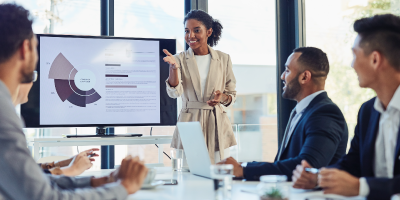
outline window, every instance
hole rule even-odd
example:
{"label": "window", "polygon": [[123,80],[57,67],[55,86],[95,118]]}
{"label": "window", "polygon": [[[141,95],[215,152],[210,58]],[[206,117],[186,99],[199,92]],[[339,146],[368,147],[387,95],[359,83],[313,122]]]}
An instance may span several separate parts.
{"label": "window", "polygon": [[232,60],[233,69],[237,82],[237,100],[233,107],[229,111],[231,122],[241,124],[259,124],[265,118],[272,118],[276,119],[276,103],[269,105],[268,96],[276,95],[276,48],[275,25],[275,0],[264,1],[260,0],[243,1],[237,0],[208,0],[209,14],[214,18],[219,20],[223,26],[222,36],[220,41],[215,48],[230,55]]}
{"label": "window", "polygon": [[114,36],[127,37],[160,38],[164,38],[177,39],[177,47],[176,51],[179,52],[183,51],[185,46],[184,37],[184,28],[183,24],[184,14],[184,0],[172,0],[168,1],[162,0],[149,0],[133,1],[115,0],[115,10],[114,12],[115,16],[114,20],[115,32]]}
{"label": "window", "polygon": [[[36,34],[43,33],[70,34],[93,35],[100,35],[100,2],[96,0],[70,0],[66,1],[48,0],[16,0],[15,2],[30,11],[34,18],[33,29]],[[9,2],[9,1],[0,0],[0,3]]]}
{"label": "window", "polygon": [[359,109],[362,103],[376,95],[371,89],[363,89],[359,87],[357,76],[355,72],[351,67],[352,56],[351,49],[354,40],[357,34],[353,31],[353,24],[356,19],[372,16],[381,13],[390,13],[399,14],[400,0],[352,0],[330,1],[306,0],[306,45],[320,48],[327,53],[330,64],[330,71],[326,85],[326,90],[329,96],[339,107],[343,113],[347,122],[349,131],[349,141],[353,137]]}
{"label": "window", "polygon": [[277,149],[277,145],[268,145],[268,148],[262,148],[262,151],[253,152],[247,147],[254,145],[262,147],[262,144],[269,144],[273,139],[276,144],[277,130],[276,75],[276,50],[275,21],[275,0],[252,0],[248,1],[236,0],[208,0],[208,12],[214,19],[218,19],[221,23],[223,27],[222,36],[218,44],[214,48],[230,55],[233,66],[233,71],[237,81],[236,89],[237,93],[236,103],[230,108],[226,110],[229,116],[232,124],[238,124],[237,139],[241,141],[238,144],[238,160],[243,162],[247,158],[256,158],[263,161],[273,161]]}
{"label": "window", "polygon": [[[161,0],[151,0],[133,1],[115,0],[114,2],[115,10],[114,35],[122,37],[164,38],[176,39],[176,52],[184,51],[185,44],[184,39],[184,27],[183,23],[184,15],[184,0],[173,0],[169,1]],[[128,154],[135,156],[136,154],[147,163],[153,163],[158,162],[158,153],[156,145],[120,145],[115,147],[115,164],[119,164],[124,157]],[[146,135],[150,135],[151,127],[126,127],[124,128],[115,128],[115,134],[136,133]],[[170,127],[153,127],[152,131],[152,135],[170,135],[172,136],[176,126]],[[171,164],[170,160],[164,156],[164,166],[170,166]],[[169,156],[170,152],[169,145],[162,145],[165,151]]]}

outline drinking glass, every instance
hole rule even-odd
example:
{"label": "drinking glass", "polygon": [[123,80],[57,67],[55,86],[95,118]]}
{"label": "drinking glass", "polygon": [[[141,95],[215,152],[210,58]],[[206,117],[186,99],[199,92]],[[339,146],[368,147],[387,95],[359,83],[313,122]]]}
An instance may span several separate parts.
{"label": "drinking glass", "polygon": [[214,165],[210,166],[211,176],[212,179],[214,179],[215,199],[222,200],[227,200],[231,199],[232,182],[233,172],[233,165],[229,164],[225,164],[227,165]]}
{"label": "drinking glass", "polygon": [[171,153],[172,169],[175,171],[182,171],[183,161],[184,153],[183,149],[173,149],[172,148]]}

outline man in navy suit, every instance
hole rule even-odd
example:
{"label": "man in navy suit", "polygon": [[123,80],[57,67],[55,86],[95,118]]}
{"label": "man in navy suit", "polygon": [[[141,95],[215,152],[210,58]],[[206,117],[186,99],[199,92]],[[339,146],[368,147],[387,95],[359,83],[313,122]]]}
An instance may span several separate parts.
{"label": "man in navy suit", "polygon": [[354,29],[358,34],[353,46],[353,59],[352,66],[357,73],[360,87],[372,88],[378,96],[362,104],[359,112],[357,124],[349,153],[333,165],[320,170],[320,176],[305,172],[303,168],[315,166],[305,160],[297,167],[293,174],[294,187],[308,189],[315,187],[319,179],[319,186],[323,188],[325,193],[330,193],[348,196],[362,196],[371,199],[390,199],[392,194],[400,193],[400,139],[399,135],[400,119],[400,17],[388,14],[357,20],[354,24]]}
{"label": "man in navy suit", "polygon": [[231,157],[225,160],[220,162],[220,164],[232,164],[234,167],[234,175],[237,177],[243,177],[249,180],[258,180],[261,175],[274,174],[286,175],[290,179],[293,171],[302,160],[306,160],[314,165],[320,167],[335,163],[346,153],[346,149],[348,138],[348,134],[347,125],[343,115],[337,105],[333,103],[324,90],[326,80],[329,70],[329,63],[326,54],[318,48],[310,47],[302,47],[295,50],[289,57],[286,63],[286,69],[282,74],[281,78],[285,85],[282,96],[288,99],[294,100],[298,102],[291,114],[285,131],[283,140],[276,157],[274,163],[264,162],[239,163]]}

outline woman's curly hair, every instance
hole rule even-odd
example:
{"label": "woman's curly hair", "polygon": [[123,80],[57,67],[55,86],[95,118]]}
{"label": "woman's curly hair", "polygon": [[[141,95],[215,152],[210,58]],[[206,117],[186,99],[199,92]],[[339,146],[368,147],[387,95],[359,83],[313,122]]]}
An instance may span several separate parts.
{"label": "woman's curly hair", "polygon": [[213,31],[211,36],[207,39],[207,44],[211,46],[211,47],[216,46],[221,37],[223,27],[221,23],[217,19],[213,19],[209,14],[201,10],[192,10],[185,16],[184,21],[184,25],[188,19],[194,19],[203,23],[207,29],[213,28],[212,29]]}

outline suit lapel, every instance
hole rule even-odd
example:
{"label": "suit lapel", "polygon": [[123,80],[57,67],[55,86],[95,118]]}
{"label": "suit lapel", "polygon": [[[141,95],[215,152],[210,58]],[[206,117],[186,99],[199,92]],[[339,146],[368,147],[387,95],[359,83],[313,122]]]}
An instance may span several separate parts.
{"label": "suit lapel", "polygon": [[281,155],[283,154],[286,149],[289,145],[291,141],[291,137],[296,133],[296,129],[297,129],[299,125],[305,117],[310,109],[317,103],[324,99],[324,98],[328,98],[326,92],[323,92],[315,97],[309,104],[302,113],[302,115],[293,129],[293,131],[290,135],[288,139],[287,145],[281,148],[285,148],[282,151]]}
{"label": "suit lapel", "polygon": [[194,56],[193,50],[190,47],[186,52],[186,62],[187,66],[191,79],[194,90],[195,93],[198,101],[201,102],[202,96],[201,92],[200,77],[198,68],[197,63]]}
{"label": "suit lapel", "polygon": [[[282,145],[281,148],[283,148],[280,157],[276,156],[275,159],[276,161],[277,159],[281,160],[282,156],[286,149],[290,144],[292,137],[296,132],[296,130],[299,125],[307,114],[310,109],[316,104],[326,98],[328,98],[328,96],[326,92],[323,92],[315,97],[308,105],[303,112],[303,113],[300,118],[297,122],[293,129],[292,135],[291,133],[288,140],[286,146]],[[279,155],[279,151],[278,149],[278,153]],[[290,124],[287,125],[290,126]]]}
{"label": "suit lapel", "polygon": [[365,151],[364,152],[363,157],[361,165],[367,174],[372,176],[374,175],[373,168],[374,164],[373,162],[375,154],[375,145],[376,139],[378,132],[379,123],[380,113],[373,108],[372,109],[374,110],[372,110],[370,119],[366,135],[365,134],[366,140],[365,138],[366,144],[362,145],[368,148],[363,148],[359,150]]}
{"label": "suit lapel", "polygon": [[220,63],[218,54],[209,46],[208,46],[211,57],[210,67],[209,70],[206,83],[205,88],[203,99],[204,102],[208,101],[213,96],[213,92],[215,92],[216,81],[218,80],[218,76],[220,76],[220,74],[218,72],[218,67]]}
{"label": "suit lapel", "polygon": [[[283,139],[283,141],[288,140],[287,144],[284,144],[284,141],[282,145],[281,144],[282,151],[279,156],[279,152],[278,150],[278,155],[276,159],[281,160],[282,156],[286,149],[289,145],[291,140],[292,135],[295,133],[296,129],[300,122],[304,117],[304,114],[303,114],[298,121],[293,130],[292,134],[284,136]],[[290,128],[290,124],[288,124],[286,128],[288,129],[287,134],[289,134]],[[289,137],[287,140],[286,137]],[[286,130],[285,131],[286,133]]]}

